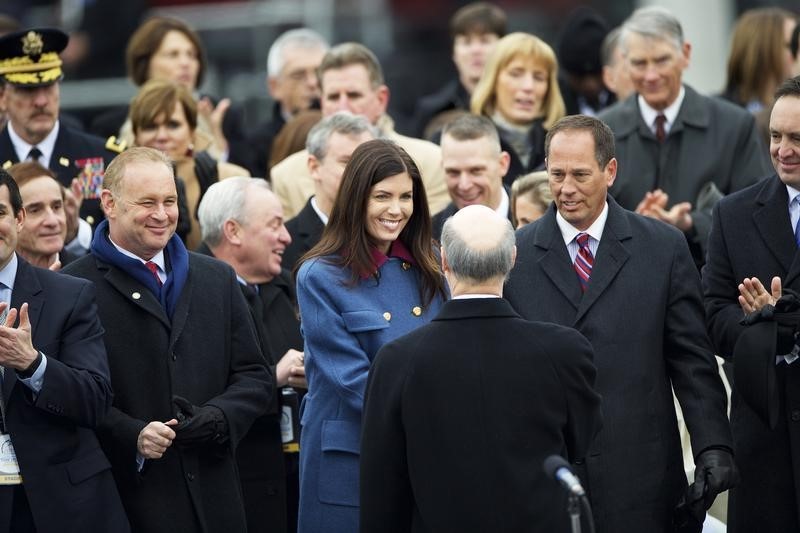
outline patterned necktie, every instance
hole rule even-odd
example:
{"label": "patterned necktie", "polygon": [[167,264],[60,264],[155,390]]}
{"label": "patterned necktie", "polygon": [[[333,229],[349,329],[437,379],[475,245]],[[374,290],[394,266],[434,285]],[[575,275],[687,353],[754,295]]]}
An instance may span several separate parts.
{"label": "patterned necktie", "polygon": [[41,157],[42,157],[43,153],[35,146],[33,146],[29,152],[28,157],[31,161],[36,162],[38,162]]}
{"label": "patterned necktie", "polygon": [[576,242],[580,246],[573,265],[578,276],[582,292],[586,292],[593,267],[594,258],[589,247],[589,235],[585,233],[581,233],[576,236]]}
{"label": "patterned necktie", "polygon": [[656,131],[655,132],[656,137],[659,143],[663,143],[666,138],[666,132],[665,128],[666,118],[664,114],[659,114],[655,120]]}
{"label": "patterned necktie", "polygon": [[158,267],[155,263],[151,261],[146,261],[145,265],[151,272],[155,278],[159,287],[163,286],[162,285],[162,282],[158,274]]}

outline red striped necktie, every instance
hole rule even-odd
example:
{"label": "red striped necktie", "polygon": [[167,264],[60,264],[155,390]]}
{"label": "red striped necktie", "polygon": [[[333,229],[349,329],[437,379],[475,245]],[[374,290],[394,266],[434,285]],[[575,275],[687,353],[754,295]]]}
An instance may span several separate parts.
{"label": "red striped necktie", "polygon": [[155,278],[159,287],[163,286],[162,285],[162,282],[158,274],[158,265],[151,261],[146,261],[145,265],[151,272]]}
{"label": "red striped necktie", "polygon": [[579,233],[576,237],[576,242],[580,246],[573,265],[578,276],[582,292],[586,291],[592,271],[594,258],[589,247],[589,235],[585,233]]}

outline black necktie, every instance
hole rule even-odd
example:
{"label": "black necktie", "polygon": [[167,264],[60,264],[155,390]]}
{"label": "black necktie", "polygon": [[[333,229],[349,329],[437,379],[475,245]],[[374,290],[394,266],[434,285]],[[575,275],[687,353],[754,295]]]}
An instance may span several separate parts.
{"label": "black necktie", "polygon": [[31,161],[35,162],[39,162],[39,158],[43,155],[41,151],[35,146],[33,146],[29,152],[28,157]]}

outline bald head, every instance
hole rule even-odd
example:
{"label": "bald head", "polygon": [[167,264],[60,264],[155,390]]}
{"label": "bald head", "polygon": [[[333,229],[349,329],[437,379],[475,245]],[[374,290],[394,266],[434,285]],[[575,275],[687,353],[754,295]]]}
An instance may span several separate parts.
{"label": "bald head", "polygon": [[473,205],[462,208],[444,223],[441,239],[446,271],[460,283],[475,285],[498,283],[501,285],[513,266],[515,254],[515,241],[514,232],[509,220],[488,207],[480,205]]}

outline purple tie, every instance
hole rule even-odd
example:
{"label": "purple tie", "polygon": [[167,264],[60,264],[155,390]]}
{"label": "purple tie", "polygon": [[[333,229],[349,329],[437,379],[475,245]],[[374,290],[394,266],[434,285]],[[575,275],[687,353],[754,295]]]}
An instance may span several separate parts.
{"label": "purple tie", "polygon": [[576,241],[579,245],[579,249],[573,266],[578,276],[581,286],[582,292],[585,292],[587,289],[593,265],[593,256],[589,247],[589,235],[585,233],[581,233],[576,236]]}

